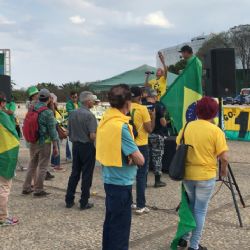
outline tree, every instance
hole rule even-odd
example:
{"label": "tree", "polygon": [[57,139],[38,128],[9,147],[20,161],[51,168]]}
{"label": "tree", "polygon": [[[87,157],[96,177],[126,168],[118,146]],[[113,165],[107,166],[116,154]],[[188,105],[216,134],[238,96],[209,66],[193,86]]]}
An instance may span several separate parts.
{"label": "tree", "polygon": [[210,38],[206,41],[204,42],[202,46],[198,51],[196,55],[197,55],[202,62],[204,62],[204,59],[206,55],[211,49],[220,48],[226,48],[230,47],[230,39],[227,32],[222,32],[218,34],[212,34]]}
{"label": "tree", "polygon": [[179,61],[174,65],[170,65],[168,68],[169,73],[170,72],[178,75],[180,72],[181,71],[185,68],[186,65],[186,61],[183,59]]}
{"label": "tree", "polygon": [[236,55],[240,60],[242,65],[243,69],[250,69],[250,25],[238,25],[240,26],[236,26],[230,29],[228,33],[232,44],[235,49]]}
{"label": "tree", "polygon": [[13,89],[12,92],[12,94],[14,98],[15,102],[25,102],[23,101],[27,100],[27,94],[25,89]]}

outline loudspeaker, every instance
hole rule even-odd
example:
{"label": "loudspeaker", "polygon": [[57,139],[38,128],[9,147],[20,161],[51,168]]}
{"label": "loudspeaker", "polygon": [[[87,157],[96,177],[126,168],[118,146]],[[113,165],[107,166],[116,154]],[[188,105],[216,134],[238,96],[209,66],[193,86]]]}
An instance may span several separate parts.
{"label": "loudspeaker", "polygon": [[175,154],[177,145],[176,144],[176,136],[171,136],[167,138],[166,138],[164,142],[165,143],[164,148],[164,154],[162,160],[162,170],[164,173],[168,173],[169,167],[173,158]]}
{"label": "loudspeaker", "polygon": [[222,97],[235,96],[236,92],[236,78],[235,57],[235,53],[233,48],[221,48],[219,49],[214,49],[210,50],[208,54],[205,57],[205,63],[204,67],[206,71],[205,80],[205,93],[207,96],[218,97]]}
{"label": "loudspeaker", "polygon": [[0,91],[4,93],[6,95],[7,101],[11,101],[11,81],[10,76],[4,75],[0,75]]}

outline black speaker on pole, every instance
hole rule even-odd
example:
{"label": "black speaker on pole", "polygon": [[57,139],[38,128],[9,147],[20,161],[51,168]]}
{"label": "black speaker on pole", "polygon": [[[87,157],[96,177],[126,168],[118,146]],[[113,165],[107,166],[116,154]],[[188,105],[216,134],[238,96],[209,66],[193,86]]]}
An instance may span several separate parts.
{"label": "black speaker on pole", "polygon": [[4,93],[5,93],[7,100],[7,101],[11,101],[11,80],[10,76],[6,75],[0,75],[0,91]]}
{"label": "black speaker on pole", "polygon": [[235,53],[233,48],[220,48],[218,49],[214,49],[210,50],[208,54],[205,57],[205,62],[204,67],[206,71],[205,82],[205,95],[215,97],[220,97],[235,96],[236,92],[236,78],[235,57]]}

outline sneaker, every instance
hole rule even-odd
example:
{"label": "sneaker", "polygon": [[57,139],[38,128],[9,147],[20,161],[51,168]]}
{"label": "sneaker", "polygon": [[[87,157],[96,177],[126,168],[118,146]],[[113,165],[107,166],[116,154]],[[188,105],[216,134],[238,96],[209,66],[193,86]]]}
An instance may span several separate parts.
{"label": "sneaker", "polygon": [[72,208],[75,204],[75,202],[70,202],[72,203],[66,203],[66,208]]}
{"label": "sneaker", "polygon": [[54,178],[55,176],[51,174],[51,173],[47,171],[46,175],[45,180],[50,180]]}
{"label": "sneaker", "polygon": [[92,203],[88,203],[85,205],[80,205],[80,210],[85,210],[90,209],[94,207],[94,204]]}
{"label": "sneaker", "polygon": [[136,210],[137,208],[137,206],[134,202],[131,206],[132,210]]}
{"label": "sneaker", "polygon": [[28,195],[32,193],[34,191],[32,190],[23,190],[22,193],[24,195]]}
{"label": "sneaker", "polygon": [[209,250],[207,248],[200,245],[199,244],[199,248],[197,249],[196,249],[189,247],[188,250]]}
{"label": "sneaker", "polygon": [[56,166],[52,169],[56,172],[65,172],[66,170],[66,169],[60,166]]}
{"label": "sneaker", "polygon": [[147,213],[151,212],[150,211],[150,209],[146,207],[142,208],[135,209],[137,210],[135,211],[137,215],[141,215]]}
{"label": "sneaker", "polygon": [[32,195],[35,197],[40,197],[38,198],[43,197],[44,197],[50,194],[51,193],[49,193],[45,191],[39,191],[41,192],[36,192]]}
{"label": "sneaker", "polygon": [[3,221],[0,221],[0,227],[5,226],[13,226],[18,224],[19,222],[19,220],[17,218],[13,217],[9,217],[7,218]]}
{"label": "sneaker", "polygon": [[186,248],[188,244],[188,242],[186,240],[182,239],[180,239],[178,243],[178,246],[184,248]]}

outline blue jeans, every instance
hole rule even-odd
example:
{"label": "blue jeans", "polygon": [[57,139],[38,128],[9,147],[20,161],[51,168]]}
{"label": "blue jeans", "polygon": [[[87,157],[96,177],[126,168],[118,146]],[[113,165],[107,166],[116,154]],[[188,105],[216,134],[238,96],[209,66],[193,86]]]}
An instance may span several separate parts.
{"label": "blue jeans", "polygon": [[198,249],[204,225],[207,212],[208,205],[212,195],[215,185],[215,179],[209,179],[211,180],[201,181],[193,181],[187,180],[183,181],[184,186],[186,190],[189,200],[189,205],[194,217],[196,224],[196,228],[192,231],[191,238],[190,237],[190,235],[186,235],[182,238],[189,241],[189,237],[190,239],[190,247],[194,249]]}
{"label": "blue jeans", "polygon": [[132,186],[123,186],[108,184],[104,184],[104,187],[106,195],[105,206],[106,204],[106,212],[104,224],[103,229],[103,250],[129,250],[129,240],[131,224],[132,210],[131,212],[132,198]]}
{"label": "blue jeans", "polygon": [[55,157],[52,153],[51,160],[51,164],[55,166],[60,166],[60,149],[59,142],[58,140],[57,144],[59,152],[59,155]]}
{"label": "blue jeans", "polygon": [[148,145],[144,145],[146,146],[140,146],[138,147],[143,156],[144,156],[145,162],[143,166],[138,167],[136,179],[136,203],[138,208],[144,208],[146,204],[145,192],[146,188],[147,178],[148,170],[149,154],[149,150]]}

